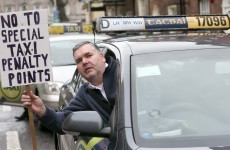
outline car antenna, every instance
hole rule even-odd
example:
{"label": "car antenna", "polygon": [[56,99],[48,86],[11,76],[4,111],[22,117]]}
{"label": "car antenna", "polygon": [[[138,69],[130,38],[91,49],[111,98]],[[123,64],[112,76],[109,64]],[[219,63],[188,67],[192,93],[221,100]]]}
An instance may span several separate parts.
{"label": "car antenna", "polygon": [[95,38],[96,30],[95,32],[96,26],[96,22],[94,21],[91,23],[93,24],[92,29],[94,37],[94,44],[95,42]]}

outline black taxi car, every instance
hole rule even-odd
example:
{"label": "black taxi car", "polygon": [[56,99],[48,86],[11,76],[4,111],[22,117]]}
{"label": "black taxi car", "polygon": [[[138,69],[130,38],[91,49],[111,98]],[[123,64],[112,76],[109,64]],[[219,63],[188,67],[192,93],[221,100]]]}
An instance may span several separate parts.
{"label": "black taxi car", "polygon": [[[116,104],[111,115],[109,126],[104,126],[101,118],[97,112],[89,111],[73,112],[65,119],[62,125],[63,130],[68,134],[64,135],[58,135],[58,145],[60,149],[97,149],[97,145],[106,138],[110,139],[109,149],[115,150],[148,149],[164,150],[169,149],[180,150],[184,149],[215,150],[223,150],[230,149],[230,49],[230,35],[224,32],[229,29],[229,17],[226,15],[212,15],[208,16],[173,16],[151,17],[103,17],[98,19],[96,23],[96,29],[100,32],[122,32],[125,30],[142,33],[140,35],[120,37],[102,41],[97,44],[105,54],[105,57],[111,56],[119,60],[120,66],[117,87],[117,95]],[[59,102],[61,108],[67,106],[71,99],[74,97],[80,86],[86,82],[76,70],[72,79],[64,84],[61,90]],[[85,135],[95,137],[90,140],[84,140]]]}

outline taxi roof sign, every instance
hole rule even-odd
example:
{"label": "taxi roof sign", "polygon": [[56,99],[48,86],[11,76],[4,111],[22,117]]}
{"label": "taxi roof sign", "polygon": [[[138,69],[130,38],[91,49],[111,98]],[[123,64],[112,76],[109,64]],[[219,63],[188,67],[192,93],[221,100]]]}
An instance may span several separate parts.
{"label": "taxi roof sign", "polygon": [[154,16],[132,17],[100,17],[96,19],[96,31],[99,32],[111,32],[132,31],[151,31],[172,30],[199,30],[204,29],[202,30],[208,29],[210,30],[215,29],[219,29],[226,30],[230,28],[230,20],[228,15],[198,15],[194,16]]}
{"label": "taxi roof sign", "polygon": [[49,28],[49,33],[52,34],[62,34],[72,32],[88,33],[92,33],[93,32],[93,28],[92,25],[86,24],[84,25],[51,25]]}

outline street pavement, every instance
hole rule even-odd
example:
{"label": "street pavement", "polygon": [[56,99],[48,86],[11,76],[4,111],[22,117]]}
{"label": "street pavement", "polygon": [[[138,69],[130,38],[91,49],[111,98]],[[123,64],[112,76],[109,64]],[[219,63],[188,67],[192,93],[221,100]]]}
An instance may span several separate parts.
{"label": "street pavement", "polygon": [[[24,110],[22,107],[18,107],[1,105],[0,106],[0,150],[32,150],[33,148],[32,137],[30,133],[30,131],[29,120],[26,120],[17,122],[14,117],[16,116],[20,116],[21,114]],[[33,121],[35,122],[35,128],[36,142],[37,150],[55,150],[54,138],[54,134],[50,131],[42,131],[38,129],[38,125],[37,121]]]}

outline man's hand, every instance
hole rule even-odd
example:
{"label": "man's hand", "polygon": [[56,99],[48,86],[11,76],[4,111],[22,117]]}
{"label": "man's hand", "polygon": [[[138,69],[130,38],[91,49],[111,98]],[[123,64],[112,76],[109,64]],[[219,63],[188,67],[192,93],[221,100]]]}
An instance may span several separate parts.
{"label": "man's hand", "polygon": [[46,112],[46,108],[43,103],[41,99],[38,96],[34,95],[32,91],[30,91],[29,96],[28,94],[27,96],[25,91],[21,98],[21,101],[25,107],[31,106],[31,107],[33,111],[34,112],[39,116],[45,115],[43,114]]}

